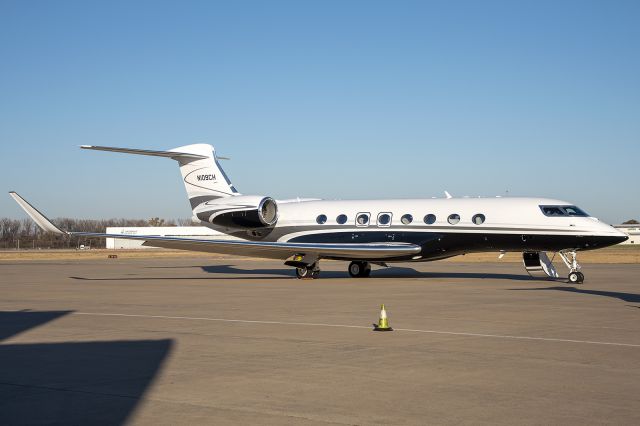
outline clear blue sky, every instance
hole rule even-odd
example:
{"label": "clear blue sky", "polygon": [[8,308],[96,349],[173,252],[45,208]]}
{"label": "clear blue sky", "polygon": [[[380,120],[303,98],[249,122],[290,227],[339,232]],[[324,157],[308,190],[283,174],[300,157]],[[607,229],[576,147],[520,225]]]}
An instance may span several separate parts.
{"label": "clear blue sky", "polygon": [[[86,144],[163,149],[198,142],[208,142],[233,160],[223,164],[239,192],[277,197],[375,198],[440,196],[445,189],[455,195],[501,195],[546,196],[570,200],[609,223],[640,217],[638,182],[640,151],[640,1],[437,1],[290,1],[223,2],[155,1],[1,1],[0,6],[0,142],[2,149],[1,188],[18,191],[49,215],[95,218],[191,217],[176,165],[172,160],[83,151],[76,146]],[[25,217],[8,195],[0,196],[0,216]]]}

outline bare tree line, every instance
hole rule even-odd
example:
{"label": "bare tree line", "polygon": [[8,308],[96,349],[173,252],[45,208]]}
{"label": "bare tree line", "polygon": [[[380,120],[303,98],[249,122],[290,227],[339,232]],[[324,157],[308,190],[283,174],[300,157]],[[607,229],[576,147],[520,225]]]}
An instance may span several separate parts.
{"label": "bare tree line", "polygon": [[[27,218],[21,220],[6,218],[0,218],[0,249],[43,249],[76,248],[82,245],[89,246],[93,248],[105,248],[105,238],[92,238],[61,235],[42,231],[31,219]],[[166,220],[155,217],[147,220],[143,219],[107,219],[95,220],[64,218],[59,218],[52,221],[61,229],[83,232],[104,233],[107,227],[133,227],[156,226],[193,226],[191,219],[172,219]]]}

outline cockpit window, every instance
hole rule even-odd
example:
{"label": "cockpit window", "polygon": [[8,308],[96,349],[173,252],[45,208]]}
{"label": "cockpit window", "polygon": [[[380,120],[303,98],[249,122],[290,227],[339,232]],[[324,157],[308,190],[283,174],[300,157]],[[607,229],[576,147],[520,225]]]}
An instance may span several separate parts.
{"label": "cockpit window", "polygon": [[554,217],[568,217],[570,216],[577,217],[575,216],[584,217],[590,216],[586,212],[575,206],[554,206],[543,205],[539,206],[541,210],[545,216]]}
{"label": "cockpit window", "polygon": [[580,216],[584,217],[588,216],[588,214],[582,210],[575,206],[564,206],[563,209],[569,216]]}
{"label": "cockpit window", "polygon": [[547,216],[563,216],[565,215],[563,211],[559,207],[555,206],[540,206],[541,209],[543,213]]}

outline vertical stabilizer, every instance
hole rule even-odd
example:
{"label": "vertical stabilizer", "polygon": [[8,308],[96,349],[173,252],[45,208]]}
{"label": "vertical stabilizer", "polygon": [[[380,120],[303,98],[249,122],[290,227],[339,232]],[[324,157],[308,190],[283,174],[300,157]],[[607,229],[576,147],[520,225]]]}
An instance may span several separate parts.
{"label": "vertical stabilizer", "polygon": [[192,208],[194,208],[205,201],[218,198],[240,195],[234,187],[220,165],[216,157],[214,148],[208,144],[193,144],[172,149],[169,151],[181,154],[193,154],[194,157],[179,155],[172,158],[179,162],[180,169],[187,194]]}

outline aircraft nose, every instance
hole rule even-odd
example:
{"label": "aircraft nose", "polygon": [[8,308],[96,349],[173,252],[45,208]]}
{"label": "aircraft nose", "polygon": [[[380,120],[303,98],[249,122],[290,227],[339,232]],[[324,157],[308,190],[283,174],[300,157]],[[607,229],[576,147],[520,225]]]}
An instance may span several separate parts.
{"label": "aircraft nose", "polygon": [[623,235],[614,237],[617,241],[617,243],[621,243],[629,239],[629,236],[625,235]]}
{"label": "aircraft nose", "polygon": [[615,235],[611,237],[612,243],[613,244],[618,244],[623,242],[629,239],[629,236],[625,233],[619,230],[614,228],[616,232],[615,231]]}
{"label": "aircraft nose", "polygon": [[629,239],[629,237],[628,235],[624,233],[619,231],[619,235],[618,235],[615,237],[618,241],[618,243],[621,243]]}
{"label": "aircraft nose", "polygon": [[611,246],[621,243],[629,239],[629,236],[623,232],[609,225],[601,224],[599,229],[595,238],[596,241],[592,241],[590,245],[595,248],[600,247],[600,248],[604,247]]}

